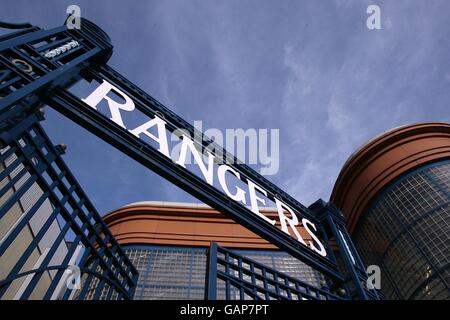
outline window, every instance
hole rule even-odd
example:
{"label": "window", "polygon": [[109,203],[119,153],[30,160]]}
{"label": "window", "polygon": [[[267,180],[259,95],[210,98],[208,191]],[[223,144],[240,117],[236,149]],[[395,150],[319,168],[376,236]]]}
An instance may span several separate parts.
{"label": "window", "polygon": [[382,273],[382,291],[389,299],[450,299],[450,161],[447,160],[419,168],[399,179],[391,185],[374,200],[369,209],[364,212],[354,236],[354,242],[366,264],[375,264],[380,266]]}

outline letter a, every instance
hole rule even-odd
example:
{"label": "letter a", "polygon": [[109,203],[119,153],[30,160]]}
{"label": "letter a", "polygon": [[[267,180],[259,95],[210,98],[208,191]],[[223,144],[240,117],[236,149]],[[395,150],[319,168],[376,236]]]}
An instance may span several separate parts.
{"label": "letter a", "polygon": [[[138,138],[140,134],[144,134],[159,144],[158,150],[170,159],[169,149],[168,148],[168,143],[165,126],[166,122],[155,115],[155,118],[151,120],[132,130],[128,130]],[[147,130],[157,124],[158,138]]]}
{"label": "letter a", "polygon": [[367,18],[366,23],[368,29],[370,30],[377,29],[381,29],[381,10],[379,6],[377,5],[369,5],[366,11],[366,12],[371,15]]}

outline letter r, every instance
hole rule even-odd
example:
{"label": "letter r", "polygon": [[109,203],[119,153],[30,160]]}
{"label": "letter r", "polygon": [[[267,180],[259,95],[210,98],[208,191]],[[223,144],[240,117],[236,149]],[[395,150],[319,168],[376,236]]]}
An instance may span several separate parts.
{"label": "letter r", "polygon": [[[105,80],[87,97],[81,100],[96,110],[97,106],[104,98],[107,102],[111,113],[111,117],[110,119],[123,128],[125,128],[120,112],[120,110],[130,111],[134,110],[135,106],[134,102],[124,93],[120,90]],[[118,103],[106,95],[111,91],[112,91],[121,96],[125,101],[125,103]]]}

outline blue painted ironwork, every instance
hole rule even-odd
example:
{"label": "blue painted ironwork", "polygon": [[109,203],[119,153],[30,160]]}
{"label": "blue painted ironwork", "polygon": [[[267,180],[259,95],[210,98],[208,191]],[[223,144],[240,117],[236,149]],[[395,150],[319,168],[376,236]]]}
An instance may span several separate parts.
{"label": "blue painted ironwork", "polygon": [[346,229],[346,220],[338,208],[331,203],[326,203],[322,200],[318,200],[309,207],[313,210],[318,218],[327,229],[328,232],[334,240],[338,248],[338,251],[342,259],[343,264],[345,268],[345,272],[349,275],[352,285],[355,289],[357,294],[357,298],[364,300],[376,300],[380,299],[380,295],[376,289],[367,289],[367,283],[368,275],[367,275],[365,266],[358,253]]}
{"label": "blue painted ironwork", "polygon": [[[345,230],[345,226],[333,218],[319,219],[314,211],[306,207],[262,176],[224,150],[223,159],[234,159],[229,165],[239,172],[243,181],[251,180],[266,190],[271,201],[278,198],[291,207],[297,215],[307,218],[317,226],[319,236],[326,246],[328,257],[323,257],[301,244],[296,240],[252,213],[248,208],[241,204],[233,201],[222,192],[210,185],[193,173],[171,161],[154,148],[96,111],[67,90],[72,84],[82,79],[101,82],[105,80],[119,88],[133,100],[137,110],[150,117],[157,115],[163,118],[167,123],[166,127],[170,132],[182,128],[190,133],[204,138],[193,141],[201,148],[217,144],[199,133],[195,128],[106,64],[112,53],[112,46],[109,38],[99,27],[82,18],[81,29],[68,30],[65,26],[46,31],[35,27],[23,26],[26,31],[15,36],[0,37],[0,142],[5,145],[12,141],[11,132],[17,126],[21,126],[23,119],[36,110],[41,102],[47,104],[134,159],[210,206],[221,212],[325,275],[332,286],[339,287],[345,280],[333,254],[330,240]],[[361,287],[366,274],[346,263],[356,287]],[[358,292],[361,299],[369,298],[362,288]],[[341,239],[337,238],[340,251],[344,249]],[[65,47],[76,40],[77,46]],[[62,47],[67,49],[63,52],[57,51]],[[350,238],[346,237],[345,242],[351,243]]]}
{"label": "blue painted ironwork", "polygon": [[349,297],[332,292],[326,285],[321,288],[317,288],[305,282],[280,272],[230,250],[220,247],[215,243],[211,243],[208,254],[208,264],[205,291],[205,299],[212,300],[217,300],[218,279],[222,280],[225,284],[226,299],[230,300],[233,289],[238,292],[238,300],[244,300],[250,299],[255,300],[342,300]]}
{"label": "blue painted ironwork", "polygon": [[[52,144],[38,122],[44,118],[38,113],[32,113],[8,131],[9,142],[2,146],[0,161],[3,165],[0,174],[1,181],[7,181],[1,186],[0,195],[5,196],[6,200],[0,202],[0,219],[8,215],[26,194],[37,197],[31,207],[22,213],[8,233],[2,236],[0,243],[0,257],[7,257],[11,252],[20,254],[4,279],[0,279],[0,299],[14,285],[20,284],[24,278],[29,278],[27,287],[15,298],[26,299],[30,297],[39,283],[40,299],[69,298],[72,289],[65,286],[65,273],[70,266],[70,261],[79,247],[80,253],[77,265],[81,272],[80,276],[83,281],[81,290],[92,285],[90,279],[100,278],[102,284],[90,289],[99,297],[98,293],[109,294],[115,293],[117,299],[130,299],[133,295],[138,273],[118,244],[101,218],[60,156],[62,150]],[[31,230],[32,238],[23,251],[16,247],[25,240],[21,238],[27,230]],[[29,268],[25,264],[37,254],[43,257],[37,268]],[[51,236],[52,245],[44,253],[41,244],[44,238]],[[47,200],[51,204],[49,212],[45,212],[45,220],[38,212]],[[44,220],[41,226],[30,229],[33,221],[39,214]],[[44,274],[53,280],[43,290],[41,279]],[[67,248],[55,265],[54,260],[60,247]],[[81,300],[87,295],[78,295]],[[57,222],[58,230],[53,229]],[[63,290],[57,287],[63,284]],[[87,276],[88,280],[84,279],[83,275]]]}
{"label": "blue painted ironwork", "polygon": [[[246,206],[230,200],[228,196],[219,190],[211,186],[198,176],[186,169],[176,164],[153,147],[139,139],[128,131],[114,123],[104,116],[88,106],[82,101],[69,92],[60,90],[50,97],[45,97],[45,101],[55,109],[123,152],[205,203],[218,210],[289,253],[337,281],[342,281],[337,265],[333,260],[328,240],[324,242],[328,247],[329,258],[324,258],[301,244],[296,240],[252,213]],[[321,237],[325,239],[326,235],[322,233]],[[320,231],[321,225],[317,223]],[[312,218],[314,216],[307,211]],[[168,117],[165,117],[166,122]]]}

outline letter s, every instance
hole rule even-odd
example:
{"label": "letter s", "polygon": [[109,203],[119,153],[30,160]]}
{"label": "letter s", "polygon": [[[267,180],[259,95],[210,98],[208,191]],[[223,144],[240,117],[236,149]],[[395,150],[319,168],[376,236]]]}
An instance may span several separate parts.
{"label": "letter s", "polygon": [[311,249],[315,251],[324,257],[328,255],[323,245],[316,235],[315,234],[310,228],[310,225],[314,230],[315,231],[317,231],[316,227],[312,222],[305,218],[302,218],[302,223],[305,229],[314,241],[319,247],[318,249],[311,240],[309,243]]}

